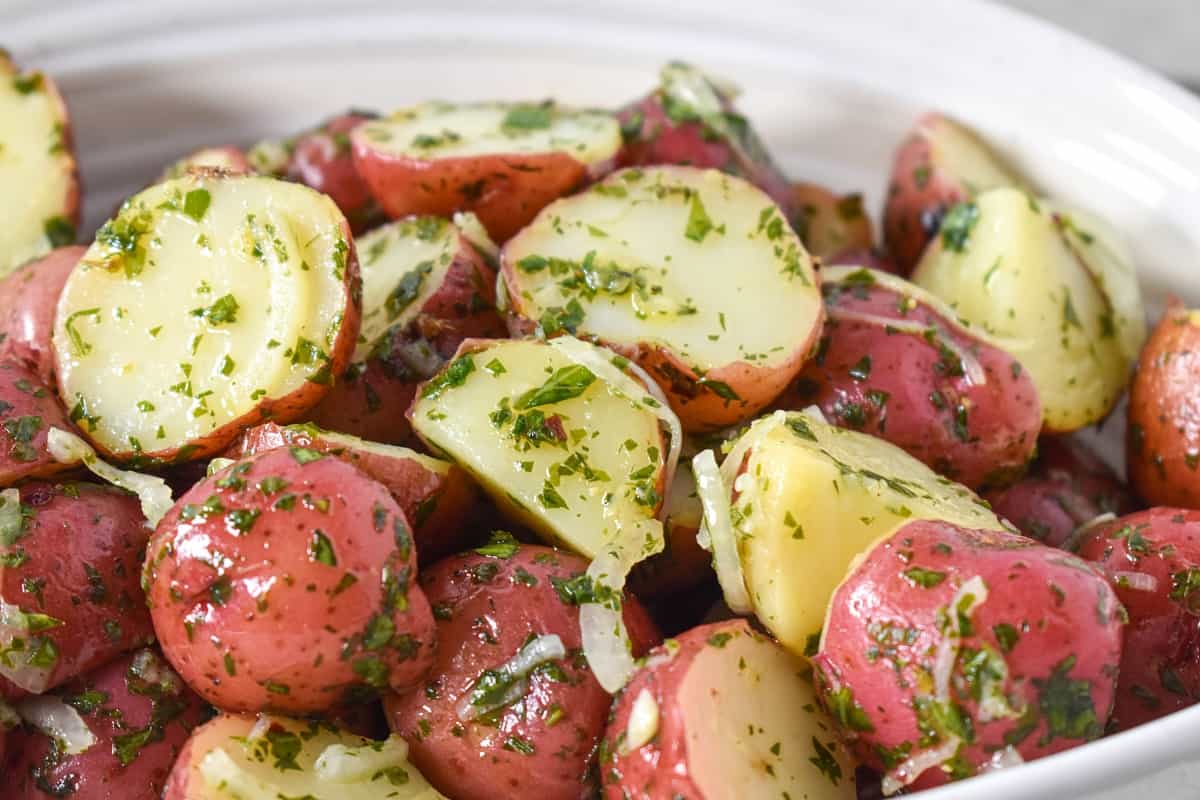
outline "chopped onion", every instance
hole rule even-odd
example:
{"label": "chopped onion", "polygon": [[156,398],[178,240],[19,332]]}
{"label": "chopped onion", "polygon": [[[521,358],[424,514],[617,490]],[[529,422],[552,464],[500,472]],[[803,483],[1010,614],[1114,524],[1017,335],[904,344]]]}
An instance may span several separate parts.
{"label": "chopped onion", "polygon": [[314,773],[319,780],[337,784],[346,784],[370,781],[372,777],[390,768],[407,766],[408,745],[400,736],[392,734],[384,742],[367,742],[357,747],[335,744],[327,746],[317,758],[314,764]]}
{"label": "chopped onion", "polygon": [[252,742],[264,738],[270,730],[273,723],[271,718],[265,714],[260,714],[246,737],[248,742]]}
{"label": "chopped onion", "polygon": [[535,638],[526,644],[508,661],[491,670],[511,680],[511,685],[501,698],[494,702],[477,705],[471,701],[475,684],[460,699],[456,709],[459,720],[470,721],[507,705],[523,695],[526,689],[525,679],[533,669],[543,663],[566,657],[566,648],[558,635],[544,635]]}
{"label": "chopped onion", "polygon": [[219,457],[211,460],[207,466],[206,471],[206,477],[210,477],[236,463],[233,459]]}
{"label": "chopped onion", "polygon": [[1158,580],[1154,575],[1132,571],[1115,571],[1111,573],[1112,579],[1122,588],[1127,588],[1135,591],[1154,592],[1158,590]]}
{"label": "chopped onion", "polygon": [[950,735],[941,745],[920,750],[883,776],[881,783],[881,789],[884,796],[891,796],[913,782],[927,770],[938,766],[955,756],[961,743],[959,737]]}
{"label": "chopped onion", "polygon": [[500,252],[500,248],[491,238],[489,234],[477,216],[471,212],[456,212],[453,216],[453,223],[459,230],[464,238],[493,266],[497,265]]}
{"label": "chopped onion", "polygon": [[714,566],[726,603],[733,612],[746,615],[754,610],[746,587],[736,537],[730,517],[730,498],[716,464],[714,451],[706,450],[695,457],[692,462],[698,492],[704,511],[701,533],[710,544]]}
{"label": "chopped onion", "polygon": [[1117,516],[1112,512],[1105,512],[1094,517],[1088,521],[1077,527],[1073,533],[1076,536],[1093,528],[1116,520]]}
{"label": "chopped onion", "polygon": [[23,527],[23,522],[21,513],[20,494],[19,489],[10,488],[0,491],[0,532],[5,532],[5,537],[15,539]]}
{"label": "chopped onion", "polygon": [[741,133],[734,129],[725,113],[725,103],[722,96],[733,98],[741,91],[735,86],[725,80],[711,78],[698,69],[687,64],[674,61],[665,65],[660,72],[662,89],[666,95],[678,104],[686,106],[695,112],[707,126],[725,138],[726,144],[744,159],[753,160],[752,154],[747,152]]}
{"label": "chopped onion", "polygon": [[[28,647],[30,633],[63,625],[62,621],[46,615],[25,613],[19,606],[7,603],[0,598],[0,644],[6,652],[0,659],[0,675],[24,691],[39,694],[46,690],[54,665],[40,666],[28,663],[32,653]],[[12,642],[19,638],[27,644],[26,648],[12,648]],[[31,625],[31,620],[38,622],[36,626]]]}
{"label": "chopped onion", "polygon": [[648,689],[643,688],[636,697],[631,710],[627,725],[625,738],[620,748],[622,754],[627,754],[642,747],[652,741],[658,732],[660,715],[658,704]]}
{"label": "chopped onion", "polygon": [[933,668],[933,674],[936,698],[942,702],[950,699],[950,680],[960,647],[962,635],[959,624],[959,605],[968,595],[972,597],[971,603],[961,610],[962,615],[968,617],[973,611],[987,600],[988,590],[981,576],[976,576],[963,583],[951,600],[947,608],[948,625],[938,645]]}
{"label": "chopped onion", "polygon": [[68,705],[55,695],[42,695],[23,700],[16,709],[23,720],[45,734],[61,743],[65,754],[72,755],[83,753],[96,743],[97,739],[75,708]]}
{"label": "chopped onion", "polygon": [[170,488],[161,478],[114,467],[99,458],[93,448],[78,436],[58,428],[51,428],[48,434],[48,449],[56,461],[63,464],[81,462],[94,474],[113,485],[134,493],[138,496],[147,527],[154,528],[174,504]]}
{"label": "chopped onion", "polygon": [[1021,765],[1025,763],[1024,759],[1016,749],[1012,745],[1007,745],[1006,747],[993,753],[990,759],[979,767],[979,772],[984,773]]}

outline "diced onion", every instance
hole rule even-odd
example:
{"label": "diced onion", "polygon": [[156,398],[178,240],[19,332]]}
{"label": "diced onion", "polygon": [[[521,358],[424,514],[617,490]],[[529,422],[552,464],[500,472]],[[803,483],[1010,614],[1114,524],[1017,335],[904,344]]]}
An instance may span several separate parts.
{"label": "diced onion", "polygon": [[456,709],[459,720],[469,721],[501,708],[523,695],[526,688],[525,680],[531,671],[540,664],[566,657],[566,648],[558,635],[544,635],[535,638],[526,644],[508,661],[493,670],[513,679],[509,691],[495,702],[476,706],[471,700],[473,686],[460,699]]}
{"label": "diced onion", "polygon": [[883,776],[881,783],[881,789],[884,796],[891,796],[913,782],[927,770],[939,766],[955,756],[961,743],[959,737],[951,735],[942,743],[937,746],[920,750]]}
{"label": "diced onion", "polygon": [[648,689],[643,688],[636,697],[632,706],[626,729],[626,735],[621,747],[622,754],[627,754],[642,747],[652,741],[658,732],[660,715],[658,703]]}
{"label": "diced onion", "polygon": [[970,604],[960,612],[967,617],[988,599],[988,590],[981,576],[975,576],[962,584],[951,600],[947,608],[948,625],[938,645],[933,668],[933,676],[937,700],[944,701],[950,700],[950,679],[959,652],[962,636],[959,626],[959,603],[969,595],[973,598]]}
{"label": "diced onion", "polygon": [[1122,588],[1127,588],[1135,591],[1154,592],[1158,590],[1158,581],[1156,577],[1150,574],[1132,571],[1115,571],[1110,574],[1112,578]]}
{"label": "diced onion", "polygon": [[84,752],[96,743],[97,739],[76,709],[70,706],[54,695],[42,695],[23,700],[16,709],[23,720],[48,736],[62,743],[64,754],[76,755]]}
{"label": "diced onion", "polygon": [[92,447],[78,436],[58,428],[50,428],[47,442],[49,451],[58,463],[75,463],[81,461],[92,473],[111,484],[134,493],[138,496],[147,527],[154,528],[174,504],[171,490],[164,480],[158,477],[117,468],[100,459]]}
{"label": "diced onion", "polygon": [[463,236],[488,261],[493,265],[497,264],[500,253],[500,249],[490,236],[478,217],[473,212],[455,212],[452,220]]}
{"label": "diced onion", "polygon": [[746,615],[754,610],[745,582],[736,536],[730,517],[730,498],[718,469],[713,451],[707,450],[694,457],[692,464],[698,493],[704,512],[701,528],[701,536],[710,543],[714,566],[726,603],[733,612]]}
{"label": "diced onion", "polygon": [[1006,747],[993,753],[990,759],[981,766],[979,770],[982,773],[990,772],[1021,765],[1025,763],[1024,759],[1016,749],[1012,745],[1007,745]]}
{"label": "diced onion", "polygon": [[249,743],[263,738],[270,732],[273,723],[270,717],[266,715],[260,714],[251,729],[248,733],[246,738]]}
{"label": "diced onion", "polygon": [[1100,525],[1106,524],[1118,519],[1114,512],[1105,512],[1094,517],[1076,528],[1073,534],[1078,535]]}
{"label": "diced onion", "polygon": [[210,477],[223,470],[235,463],[233,459],[219,457],[211,460],[207,466],[206,471],[206,477]]}
{"label": "diced onion", "polygon": [[[30,650],[21,651],[9,651],[4,658],[0,658],[0,675],[24,691],[38,694],[46,690],[54,665],[40,666],[29,663]],[[29,617],[18,605],[9,604],[0,598],[0,648],[7,648],[16,639],[23,639],[28,645],[30,632]],[[62,623],[55,620],[55,626]]]}
{"label": "diced onion", "polygon": [[400,736],[392,734],[383,742],[374,742],[355,747],[338,744],[328,745],[317,758],[314,764],[314,773],[319,780],[337,784],[365,783],[384,770],[398,766],[407,766],[408,745]]}
{"label": "diced onion", "polygon": [[10,488],[0,491],[0,531],[20,531],[22,524],[20,505],[20,493],[18,489]]}
{"label": "diced onion", "polygon": [[923,338],[931,330],[936,332],[941,343],[952,352],[962,365],[964,374],[971,384],[979,386],[987,385],[986,373],[976,357],[966,348],[961,346],[938,326],[911,320],[902,320],[846,309],[841,309],[835,306],[828,309],[830,317],[845,321],[856,322],[881,327],[887,327],[899,332]]}

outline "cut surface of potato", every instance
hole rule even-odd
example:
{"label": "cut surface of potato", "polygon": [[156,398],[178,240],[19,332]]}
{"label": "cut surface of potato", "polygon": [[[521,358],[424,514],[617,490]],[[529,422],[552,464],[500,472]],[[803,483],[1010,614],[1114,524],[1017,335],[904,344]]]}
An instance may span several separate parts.
{"label": "cut surface of potato", "polygon": [[[1058,432],[1073,430],[1103,419],[1123,391],[1132,362],[1131,343],[1145,334],[1122,329],[1134,324],[1135,312],[1125,309],[1119,320],[1098,276],[1084,259],[1087,255],[1066,233],[1070,221],[1020,190],[999,187],[952,208],[912,276],[913,281],[950,304],[963,319],[1002,340],[1002,346],[1022,363],[1034,379],[1042,404],[1046,429]],[[1110,278],[1114,290],[1120,281]]]}
{"label": "cut surface of potato", "polygon": [[806,413],[778,413],[756,422],[735,446],[721,466],[724,487],[730,494],[732,526],[746,585],[756,615],[784,646],[800,654],[820,631],[830,597],[847,568],[871,543],[911,519],[935,519],[980,529],[1005,530],[998,518],[967,488],[943,478],[900,449],[880,439],[827,424]]}
{"label": "cut surface of potato", "polygon": [[[468,341],[444,371],[423,386],[410,412],[414,429],[429,445],[469,471],[504,511],[547,539],[591,558],[626,524],[652,520],[662,501],[668,450],[650,394],[617,386],[555,344],[530,340]],[[575,341],[608,362],[625,360],[607,350]]]}
{"label": "cut surface of potato", "polygon": [[244,427],[268,416],[288,422],[318,401],[347,363],[358,328],[358,308],[354,301],[357,266],[346,220],[330,200],[307,188],[269,178],[194,174],[153,186],[126,202],[116,217],[105,224],[64,287],[59,303],[53,339],[59,371],[60,391],[73,418],[100,449],[118,458],[186,459],[216,453]]}
{"label": "cut surface of potato", "polygon": [[21,73],[0,50],[0,188],[0,258],[0,278],[26,261],[42,255],[53,248],[74,243],[78,214],[78,186],[75,161],[71,147],[67,109],[53,82],[40,72]]}
{"label": "cut surface of potato", "polygon": [[[502,269],[512,310],[548,337],[564,331],[595,337],[638,360],[665,387],[684,423],[700,415],[710,426],[737,422],[770,402],[799,368],[820,326],[823,310],[812,260],[776,205],[765,193],[742,180],[716,171],[682,166],[622,170],[582,193],[550,205],[502,250]],[[716,401],[717,409],[702,410],[705,400]]]}

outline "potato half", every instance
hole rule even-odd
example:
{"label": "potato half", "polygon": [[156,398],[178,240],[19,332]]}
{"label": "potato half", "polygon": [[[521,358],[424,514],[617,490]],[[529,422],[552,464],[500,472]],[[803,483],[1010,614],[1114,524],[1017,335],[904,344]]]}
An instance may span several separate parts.
{"label": "potato half", "polygon": [[72,418],[101,450],[113,458],[182,461],[214,454],[230,443],[240,430],[269,417],[281,423],[294,420],[323,397],[349,360],[359,326],[358,269],[348,224],[331,200],[305,187],[263,177],[194,173],[153,186],[132,198],[97,232],[97,239],[68,279],[59,301],[53,337],[61,394]]}

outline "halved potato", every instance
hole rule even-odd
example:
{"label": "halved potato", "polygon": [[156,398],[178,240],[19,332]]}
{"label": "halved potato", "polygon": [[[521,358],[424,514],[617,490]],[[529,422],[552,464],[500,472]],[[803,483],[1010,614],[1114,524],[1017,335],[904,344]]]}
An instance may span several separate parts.
{"label": "halved potato", "polygon": [[75,227],[79,221],[79,186],[67,108],[53,81],[41,72],[23,72],[0,49],[0,188],[0,263],[0,278],[27,261],[40,256],[54,248],[75,243]]}
{"label": "halved potato", "polygon": [[597,339],[641,364],[665,390],[685,429],[712,429],[744,421],[775,398],[798,372],[822,329],[823,305],[812,260],[774,201],[744,180],[715,171],[683,166],[622,170],[584,192],[553,204],[502,249],[501,266],[515,329],[552,336],[564,331]]}
{"label": "halved potato", "polygon": [[268,418],[292,422],[321,398],[348,363],[359,327],[358,268],[347,220],[329,199],[308,188],[264,177],[194,173],[151,187],[127,201],[115,218],[107,222],[65,285],[59,302],[53,338],[61,396],[80,427],[107,456],[123,460],[189,460],[218,453],[244,428]]}
{"label": "halved potato", "polygon": [[943,520],[971,528],[1004,530],[1003,524],[971,490],[942,477],[900,449],[880,439],[827,424],[811,414],[779,412],[755,422],[736,444],[720,468],[726,494],[720,499],[730,508],[731,530],[721,531],[708,525],[716,549],[727,536],[735,541],[745,587],[755,614],[785,647],[802,654],[820,631],[830,597],[850,564],[873,542],[911,519]]}
{"label": "halved potato", "polygon": [[350,133],[356,167],[380,205],[393,219],[421,213],[448,216],[457,211],[474,211],[495,240],[504,241],[532,219],[545,205],[612,167],[622,141],[616,117],[607,112],[560,109],[551,103],[537,104],[482,103],[459,105],[434,102],[398,111],[386,118],[365,123]]}
{"label": "halved potato", "polygon": [[[428,445],[470,472],[505,514],[553,542],[592,559],[619,530],[624,520],[652,520],[661,505],[665,485],[668,448],[652,405],[658,402],[630,379],[629,385],[616,385],[560,345],[532,340],[468,340],[444,371],[423,386],[409,413],[414,429]],[[601,348],[571,340],[604,362],[624,362],[623,358]]]}
{"label": "halved potato", "polygon": [[[1146,333],[1139,292],[1128,268],[1112,248],[1101,249],[1099,235],[1077,228],[1069,216],[1016,189],[998,187],[952,208],[912,276],[914,282],[946,301],[966,321],[1001,339],[1001,344],[1028,369],[1039,392],[1047,431],[1066,432],[1099,421],[1108,413],[1125,387],[1134,358]],[[1105,290],[1119,294],[1119,307]]]}

